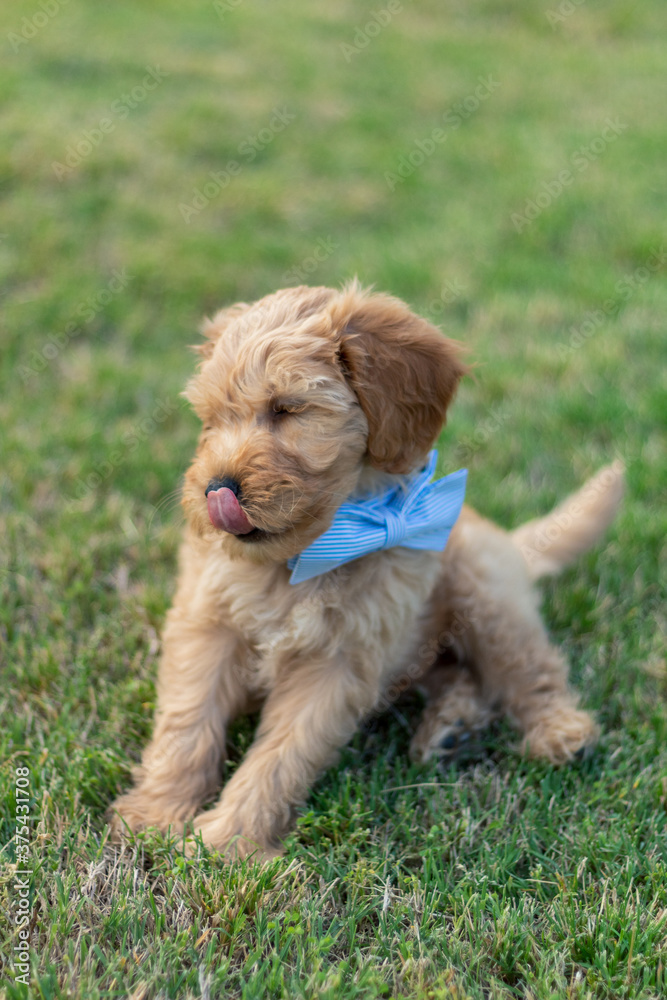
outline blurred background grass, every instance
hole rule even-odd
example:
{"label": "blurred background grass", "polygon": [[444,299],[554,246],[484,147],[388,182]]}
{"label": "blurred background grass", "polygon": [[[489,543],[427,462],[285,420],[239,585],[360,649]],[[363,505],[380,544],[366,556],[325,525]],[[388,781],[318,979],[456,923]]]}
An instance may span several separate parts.
{"label": "blurred background grass", "polygon": [[[51,870],[63,843],[80,839],[72,857],[92,859],[104,830],[103,810],[127,777],[150,725],[157,639],[172,587],[179,523],[174,494],[193,448],[197,424],[178,396],[194,365],[189,352],[202,316],[231,301],[254,299],[287,283],[338,284],[351,276],[400,296],[467,345],[477,369],[460,393],[440,448],[443,471],[468,464],[470,502],[508,527],[539,513],[615,455],[628,464],[629,496],[608,544],[546,590],[546,618],[574,661],[574,674],[605,726],[593,813],[612,839],[600,844],[599,878],[616,880],[604,865],[615,836],[632,845],[644,877],[655,845],[638,841],[631,809],[621,824],[613,808],[619,768],[643,774],[635,815],[664,816],[664,585],[667,250],[664,209],[666,148],[665,3],[454,0],[387,4],[248,0],[202,3],[147,0],[109,4],[18,1],[0,11],[0,122],[1,424],[3,750],[8,763],[24,750],[41,763],[34,790],[42,803],[43,915],[53,904]],[[435,938],[426,950],[439,974],[451,964],[461,991],[490,988],[547,997],[566,980],[530,975],[486,947],[481,908],[476,973],[464,974],[462,953]],[[614,972],[606,958],[592,995],[656,996],[658,968],[655,939],[640,936]],[[370,791],[383,763],[362,750],[375,736],[359,736],[347,760],[362,808],[380,809]],[[558,953],[561,970],[597,968],[555,917],[547,956]],[[348,808],[343,777],[331,772],[315,793],[316,825]],[[240,168],[195,214],[184,210],[231,160]],[[554,780],[565,832],[569,797],[590,801],[576,778]],[[498,767],[519,799],[529,781],[517,760],[501,756]],[[365,928],[369,969],[386,961],[384,932]],[[70,980],[91,996],[122,973],[106,966],[81,987],[79,967]],[[589,848],[582,831],[556,864],[574,871]],[[437,867],[438,849],[415,823],[411,849]],[[409,172],[408,160],[438,127],[446,137]],[[308,830],[289,849],[314,868]],[[544,863],[551,847],[528,845],[524,868]],[[399,855],[407,832],[388,817],[388,835]],[[383,737],[403,750],[406,736],[397,722]],[[403,760],[391,782],[421,781]],[[634,971],[642,945],[653,979]],[[499,849],[508,832],[500,827],[487,841]],[[418,795],[394,810],[419,813]],[[427,995],[417,978],[404,995]],[[67,988],[54,972],[52,997]],[[400,967],[388,944],[388,970]],[[116,938],[99,930],[103,950]],[[481,789],[492,777],[471,772]],[[481,79],[489,92],[474,105]],[[555,194],[563,170],[572,178]]]}

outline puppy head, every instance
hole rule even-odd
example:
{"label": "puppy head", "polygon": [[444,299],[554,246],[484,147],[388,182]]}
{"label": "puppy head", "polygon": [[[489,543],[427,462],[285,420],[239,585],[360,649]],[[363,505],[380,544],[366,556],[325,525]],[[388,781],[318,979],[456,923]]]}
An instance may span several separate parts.
{"label": "puppy head", "polygon": [[208,341],[199,350],[205,360],[185,392],[204,425],[195,458],[186,475],[183,503],[192,528],[201,536],[219,540],[230,555],[249,556],[257,561],[282,560],[300,551],[327,529],[338,506],[358,488],[366,488],[377,473],[406,473],[420,467],[444,423],[447,408],[464,370],[455,345],[393,297],[364,293],[355,283],[340,292],[325,288],[294,288],[275,293],[250,306],[241,304],[219,313],[205,329]]}

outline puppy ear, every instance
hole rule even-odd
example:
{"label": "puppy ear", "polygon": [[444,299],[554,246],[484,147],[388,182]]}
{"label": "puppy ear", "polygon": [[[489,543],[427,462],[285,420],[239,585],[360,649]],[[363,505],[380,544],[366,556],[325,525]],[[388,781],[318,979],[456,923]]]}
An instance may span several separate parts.
{"label": "puppy ear", "polygon": [[249,309],[249,305],[245,303],[237,303],[229,307],[219,310],[212,319],[205,319],[201,333],[207,338],[203,344],[191,345],[192,349],[199,354],[202,360],[207,360],[212,355],[216,342],[230,323]]}
{"label": "puppy ear", "polygon": [[339,333],[339,356],[341,365],[357,396],[369,426],[367,457],[373,467],[392,473],[410,472],[427,453],[445,422],[447,410],[461,377],[468,371],[460,359],[461,346],[445,337],[428,322],[412,313],[403,302],[386,295],[365,295],[355,283],[343,292],[331,310],[335,328]]}

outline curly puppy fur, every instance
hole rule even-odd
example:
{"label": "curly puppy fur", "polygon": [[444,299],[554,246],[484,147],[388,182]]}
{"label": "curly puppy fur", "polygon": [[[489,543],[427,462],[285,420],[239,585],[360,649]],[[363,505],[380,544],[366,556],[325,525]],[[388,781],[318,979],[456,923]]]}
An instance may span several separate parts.
{"label": "curly puppy fur", "polygon": [[[319,772],[331,763],[363,717],[404,685],[421,679],[430,700],[411,747],[420,761],[452,744],[452,730],[480,728],[501,711],[510,715],[524,734],[525,751],[561,763],[595,740],[596,726],[568,686],[566,661],[546,637],[532,580],[557,570],[592,545],[611,521],[622,492],[622,468],[611,465],[550,516],[508,534],[465,507],[443,554],[397,548],[373,553],[317,578],[291,586],[286,561],[327,529],[339,504],[350,496],[380,489],[421,467],[445,421],[447,409],[465,370],[459,347],[393,297],[365,292],[355,282],[341,290],[303,287],[280,291],[252,305],[240,304],[219,312],[206,327],[200,370],[185,392],[204,427],[185,482],[183,504],[189,522],[181,551],[178,588],[164,631],[154,734],[135,773],[135,786],[112,806],[114,835],[150,826],[181,831],[188,820],[206,844],[231,856],[279,854],[293,815]],[[198,812],[219,786],[227,726],[236,716],[262,706],[255,742],[211,809]],[[215,528],[209,519],[205,491],[210,481],[226,476],[240,484],[238,501],[255,530],[239,536]]]}

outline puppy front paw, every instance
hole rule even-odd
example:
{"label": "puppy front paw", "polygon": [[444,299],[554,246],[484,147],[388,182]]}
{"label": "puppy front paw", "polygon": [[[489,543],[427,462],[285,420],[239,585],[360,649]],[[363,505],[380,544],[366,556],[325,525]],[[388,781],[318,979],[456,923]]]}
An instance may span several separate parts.
{"label": "puppy front paw", "polygon": [[192,822],[193,836],[186,841],[185,852],[191,856],[196,855],[199,843],[203,842],[205,846],[220,853],[230,862],[248,857],[261,863],[283,856],[283,849],[267,843],[268,838],[265,834],[254,832],[241,822],[216,814],[216,809],[196,816]]}
{"label": "puppy front paw", "polygon": [[183,831],[185,817],[183,809],[173,803],[149,798],[141,788],[136,788],[118,798],[108,809],[107,816],[111,831],[111,840],[117,843],[145,828],[156,828],[163,832],[179,834]]}

